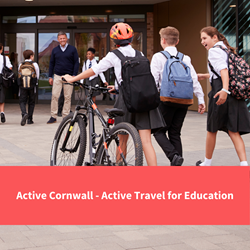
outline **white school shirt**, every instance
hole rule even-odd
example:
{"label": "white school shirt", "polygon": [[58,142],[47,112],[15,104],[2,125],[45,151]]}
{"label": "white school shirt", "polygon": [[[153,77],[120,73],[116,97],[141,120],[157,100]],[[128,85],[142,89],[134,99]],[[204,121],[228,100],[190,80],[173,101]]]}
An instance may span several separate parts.
{"label": "white school shirt", "polygon": [[[95,74],[101,74],[99,73],[104,72],[108,69],[114,67],[115,74],[117,79],[120,84],[122,80],[121,73],[121,61],[114,53],[110,52],[100,61],[100,62],[92,67],[92,71],[93,70]],[[122,46],[117,49],[121,51],[124,56],[135,57],[136,53],[134,49],[133,49],[131,45],[126,45],[128,46]],[[117,81],[115,81],[115,88],[118,89]]]}
{"label": "white school shirt", "polygon": [[[220,48],[212,48],[208,50],[208,59],[215,71],[215,72],[221,76],[220,71],[224,69],[228,69],[228,65],[227,62],[228,58],[228,54]],[[208,64],[208,69],[210,76],[209,80],[212,81],[212,77],[215,79],[218,77],[213,73]],[[213,46],[220,45],[224,47],[227,48],[223,41],[219,41]]]}
{"label": "white school shirt", "polygon": [[[82,72],[87,71],[85,70],[89,69],[90,60],[88,58],[88,60],[84,62],[82,69]],[[100,73],[99,75],[103,83],[107,82],[106,81],[106,79],[103,73]],[[96,60],[97,59],[92,59],[91,62],[92,66],[91,64],[91,69],[94,65],[98,64]],[[96,75],[90,77],[89,79],[90,81],[96,77],[98,76],[98,74],[94,74]],[[82,78],[81,83],[83,83],[83,79]]]}
{"label": "white school shirt", "polygon": [[[154,78],[157,86],[160,90],[161,86],[162,76],[165,64],[167,60],[167,58],[160,52],[158,52],[153,55],[151,62],[151,71]],[[189,56],[185,55],[184,54],[183,61],[183,62],[190,68],[191,76],[193,80],[193,91],[198,100],[198,105],[203,104],[205,103],[204,98],[204,94],[201,86],[198,80],[198,78],[195,70],[192,64],[191,65],[191,60]],[[176,56],[178,51],[176,47],[172,46],[168,47],[166,47],[165,50],[166,51],[171,55],[172,55]]]}
{"label": "white school shirt", "polygon": [[[2,73],[3,65],[4,67],[4,62],[3,55],[0,55],[0,73]],[[12,68],[13,67],[8,56],[5,56],[6,60],[6,65],[8,68]]]}
{"label": "white school shirt", "polygon": [[[33,62],[33,64],[35,68],[37,77],[37,81],[39,80],[40,72],[38,64],[35,62]],[[24,61],[33,61],[31,59],[27,59]],[[18,71],[21,65],[20,63],[18,69]],[[38,82],[37,83],[38,86]]]}

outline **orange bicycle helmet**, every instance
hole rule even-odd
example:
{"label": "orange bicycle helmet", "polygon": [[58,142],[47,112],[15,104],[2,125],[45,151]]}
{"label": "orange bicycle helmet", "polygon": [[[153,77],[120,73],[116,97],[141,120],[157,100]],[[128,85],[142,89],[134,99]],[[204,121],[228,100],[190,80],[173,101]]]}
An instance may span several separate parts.
{"label": "orange bicycle helmet", "polygon": [[115,23],[117,24],[113,25],[110,31],[110,38],[118,45],[124,45],[132,42],[134,35],[133,29],[126,23]]}

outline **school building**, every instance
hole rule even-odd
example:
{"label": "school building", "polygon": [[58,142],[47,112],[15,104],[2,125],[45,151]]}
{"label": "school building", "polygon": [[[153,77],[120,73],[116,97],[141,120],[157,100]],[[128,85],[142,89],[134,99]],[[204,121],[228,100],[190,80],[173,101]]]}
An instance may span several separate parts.
{"label": "school building", "polygon": [[[238,52],[250,63],[250,0],[171,0],[167,1],[161,0],[72,0],[68,1],[60,0],[0,0],[0,41],[4,44],[5,54],[10,57],[15,73],[18,65],[23,59],[22,53],[26,48],[35,51],[35,59],[38,63],[41,71],[39,82],[37,103],[50,103],[52,87],[48,83],[48,75],[50,55],[53,48],[58,45],[57,38],[58,30],[66,31],[70,43],[76,47],[78,51],[80,64],[79,71],[80,72],[84,61],[87,48],[93,46],[96,50],[96,56],[99,61],[114,47],[109,37],[109,31],[112,25],[117,22],[127,22],[133,27],[135,34],[132,46],[136,49],[141,50],[150,60],[154,53],[161,50],[159,35],[159,30],[169,25],[177,28],[180,32],[180,42],[178,46],[178,50],[190,56],[197,73],[207,72],[207,52],[200,42],[200,30],[205,26],[212,25],[218,28],[227,38],[230,44],[238,48]],[[15,85],[8,91],[7,102],[18,102],[18,89]],[[111,83],[115,80],[112,69],[106,72],[107,81]],[[210,84],[206,81],[201,82],[207,100],[207,94],[210,89]],[[76,103],[79,98],[76,88],[73,97],[73,103]],[[189,109],[197,110],[197,101],[194,97],[194,104]]]}

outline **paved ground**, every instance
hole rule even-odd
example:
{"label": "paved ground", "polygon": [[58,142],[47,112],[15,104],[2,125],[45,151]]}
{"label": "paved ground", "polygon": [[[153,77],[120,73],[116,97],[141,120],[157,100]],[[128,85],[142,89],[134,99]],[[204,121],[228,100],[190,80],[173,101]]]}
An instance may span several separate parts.
{"label": "paved ground", "polygon": [[[235,250],[245,250],[250,249],[250,226],[72,226],[24,226],[0,226],[0,250],[18,249],[33,250],[80,250],[84,249],[93,250],[122,250],[126,249],[135,250],[214,250],[218,249]],[[5,124],[0,124],[0,165],[4,166],[19,165],[49,165],[49,159],[51,146],[53,137],[61,119],[60,117],[57,123],[48,126],[46,123],[50,116],[50,105],[36,105],[33,125],[20,126],[21,117],[19,108],[17,104],[7,104],[5,111],[7,120]],[[190,111],[186,118],[182,133],[184,153],[184,165],[194,165],[196,161],[204,157],[206,126],[206,114],[200,115],[195,112]],[[233,145],[228,137],[225,133],[219,133],[215,152],[213,165],[238,165],[239,161],[235,152]],[[155,148],[159,165],[169,165],[169,162],[152,137]],[[245,142],[248,157],[250,160],[250,135],[245,135],[243,138]],[[105,106],[98,107],[103,110]]]}

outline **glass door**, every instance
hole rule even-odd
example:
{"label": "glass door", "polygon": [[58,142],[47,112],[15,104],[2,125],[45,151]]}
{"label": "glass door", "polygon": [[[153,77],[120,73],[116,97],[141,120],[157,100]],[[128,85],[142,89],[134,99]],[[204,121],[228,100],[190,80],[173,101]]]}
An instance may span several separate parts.
{"label": "glass door", "polygon": [[18,96],[19,88],[17,83],[18,67],[20,63],[24,61],[23,52],[28,49],[34,51],[35,53],[35,33],[5,33],[4,36],[4,54],[9,57],[10,61],[12,65],[12,69],[15,75],[15,80],[11,87],[7,90],[6,99],[9,101],[13,102],[17,102],[18,100]]}
{"label": "glass door", "polygon": [[[52,49],[59,45],[59,43],[57,40],[57,36],[58,32],[52,31],[45,32],[41,30],[38,34],[38,62],[40,70],[40,74],[38,90],[38,99],[40,103],[44,100],[46,100],[50,102],[52,94],[52,87],[49,83],[49,66]],[[67,32],[68,42],[69,44],[70,38],[70,34],[71,33]]]}
{"label": "glass door", "polygon": [[[99,61],[104,57],[105,57],[108,51],[107,50],[108,47],[107,42],[108,42],[107,38],[107,34],[106,30],[75,30],[74,33],[74,45],[77,49],[79,57],[79,64],[80,62],[79,72],[80,72],[84,71],[83,66],[84,62],[87,60],[86,55],[88,48],[94,48],[96,52],[95,53],[95,58],[98,62]],[[80,95],[80,91],[81,92],[79,88],[75,88],[74,97],[75,101],[77,101],[80,99],[84,99],[84,94],[82,90],[82,96]],[[97,96],[96,99],[97,101],[101,101],[105,99],[107,97],[102,95]],[[108,82],[107,73],[108,72],[104,72],[105,77]],[[102,83],[101,79],[98,80],[100,80],[100,84]]]}

